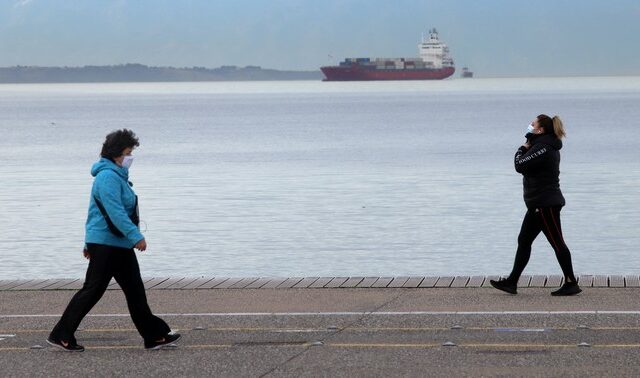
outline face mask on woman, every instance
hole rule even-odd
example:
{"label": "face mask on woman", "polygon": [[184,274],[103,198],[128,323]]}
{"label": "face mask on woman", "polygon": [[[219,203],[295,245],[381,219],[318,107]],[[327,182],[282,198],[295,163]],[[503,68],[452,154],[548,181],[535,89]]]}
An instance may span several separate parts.
{"label": "face mask on woman", "polygon": [[124,158],[122,162],[122,167],[129,169],[133,163],[134,157],[130,155],[125,155]]}
{"label": "face mask on woman", "polygon": [[530,133],[532,133],[533,134],[535,129],[534,128],[530,123],[527,128],[527,132]]}

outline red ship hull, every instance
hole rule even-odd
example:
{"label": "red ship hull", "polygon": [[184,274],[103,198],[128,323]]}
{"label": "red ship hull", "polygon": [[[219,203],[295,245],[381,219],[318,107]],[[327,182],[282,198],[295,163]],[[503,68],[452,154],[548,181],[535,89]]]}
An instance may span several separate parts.
{"label": "red ship hull", "polygon": [[325,77],[324,81],[364,81],[387,80],[439,80],[444,79],[453,75],[455,71],[455,67],[445,67],[438,69],[377,69],[367,68],[356,65],[350,66],[330,66],[320,67]]}

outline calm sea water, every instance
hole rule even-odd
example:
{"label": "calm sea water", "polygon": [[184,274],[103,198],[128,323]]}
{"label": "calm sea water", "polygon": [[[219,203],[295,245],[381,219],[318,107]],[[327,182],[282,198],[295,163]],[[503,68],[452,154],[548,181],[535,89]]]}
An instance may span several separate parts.
{"label": "calm sea water", "polygon": [[[504,274],[511,268],[524,207],[520,177],[512,168],[513,151],[522,143],[526,125],[539,113],[558,114],[564,119],[568,135],[562,152],[561,185],[567,200],[562,222],[577,273],[640,273],[640,148],[640,77],[616,78],[484,79],[408,82],[334,83],[304,82],[0,85],[0,278],[82,277],[87,265],[81,254],[86,213],[91,185],[90,166],[96,160],[105,134],[117,128],[132,128],[141,141],[131,173],[140,201],[149,252],[138,254],[144,276],[270,276]],[[553,253],[542,236],[536,242],[527,273],[561,273]]]}

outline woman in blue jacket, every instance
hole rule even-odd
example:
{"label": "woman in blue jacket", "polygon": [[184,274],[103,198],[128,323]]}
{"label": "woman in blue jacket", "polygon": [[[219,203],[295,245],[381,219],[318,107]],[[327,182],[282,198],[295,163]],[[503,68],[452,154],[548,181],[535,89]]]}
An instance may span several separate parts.
{"label": "woman in blue jacket", "polygon": [[124,292],[132,319],[144,341],[145,349],[159,349],[178,340],[180,335],[172,332],[168,325],[161,319],[153,315],[148,305],[144,287],[134,249],[144,252],[148,246],[138,227],[137,198],[128,179],[130,167],[133,161],[132,150],[139,145],[137,137],[131,130],[123,129],[111,133],[107,136],[102,148],[100,160],[93,165],[91,173],[94,178],[87,218],[84,255],[89,261],[84,286],[74,295],[46,342],[67,351],[83,351],[84,347],[77,344],[74,334],[82,320],[104,294],[112,277],[116,280]]}

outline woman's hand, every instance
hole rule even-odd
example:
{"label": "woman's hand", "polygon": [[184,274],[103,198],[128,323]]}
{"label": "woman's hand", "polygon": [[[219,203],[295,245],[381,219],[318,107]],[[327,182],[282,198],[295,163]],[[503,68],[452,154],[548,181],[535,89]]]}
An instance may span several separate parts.
{"label": "woman's hand", "polygon": [[134,248],[140,251],[145,251],[147,247],[147,245],[145,239],[143,239],[138,242],[138,243],[135,244]]}
{"label": "woman's hand", "polygon": [[83,255],[86,259],[90,259],[90,255],[86,245],[85,245],[83,249]]}

